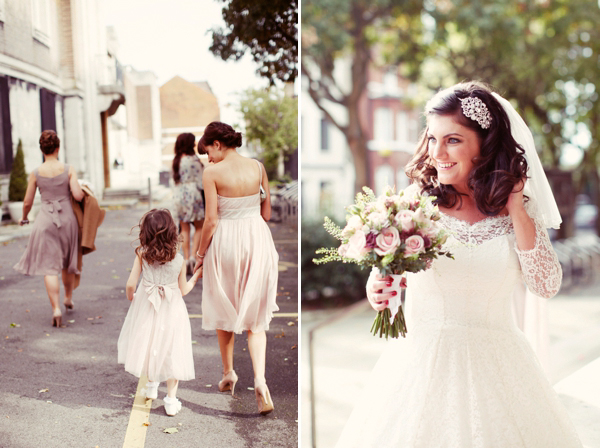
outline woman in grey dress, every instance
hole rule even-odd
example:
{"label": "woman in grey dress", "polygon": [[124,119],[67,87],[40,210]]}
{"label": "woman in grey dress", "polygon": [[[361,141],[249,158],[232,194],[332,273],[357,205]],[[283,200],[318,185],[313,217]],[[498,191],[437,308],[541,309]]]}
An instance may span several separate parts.
{"label": "woman in grey dress", "polygon": [[71,195],[79,202],[84,194],[78,182],[75,170],[72,166],[63,163],[58,160],[60,140],[54,131],[48,130],[42,132],[39,142],[45,159],[44,163],[30,174],[23,207],[23,215],[20,225],[28,224],[27,218],[31,209],[37,188],[40,189],[42,203],[40,212],[36,218],[25,253],[14,267],[18,271],[27,275],[44,275],[44,282],[53,311],[52,326],[61,327],[62,315],[59,301],[60,295],[60,282],[58,276],[62,274],[62,280],[65,290],[64,304],[66,309],[73,309],[72,295],[75,277],[80,272],[77,268],[78,233],[78,223],[71,205]]}
{"label": "woman in grey dress", "polygon": [[[178,135],[175,146],[175,156],[173,160],[173,176],[175,183],[174,199],[175,207],[175,215],[180,222],[181,234],[183,238],[183,254],[189,271],[194,267],[195,261],[192,254],[195,254],[198,248],[204,217],[204,202],[202,196],[202,175],[204,168],[195,151],[195,136],[191,132]],[[195,229],[190,252],[190,240],[191,222]]]}

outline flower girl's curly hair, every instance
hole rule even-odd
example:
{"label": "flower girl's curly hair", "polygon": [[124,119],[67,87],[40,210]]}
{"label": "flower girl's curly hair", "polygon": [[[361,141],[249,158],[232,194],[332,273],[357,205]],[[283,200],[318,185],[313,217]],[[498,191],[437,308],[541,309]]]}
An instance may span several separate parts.
{"label": "flower girl's curly hair", "polygon": [[145,214],[141,219],[139,223],[140,230],[139,235],[140,245],[135,249],[135,253],[143,259],[149,264],[156,262],[163,264],[174,259],[178,251],[180,238],[178,234],[177,228],[170,212],[166,209],[152,209]]}
{"label": "flower girl's curly hair", "polygon": [[[491,90],[481,82],[470,82],[459,84],[439,92],[425,106],[425,116],[437,115],[454,117],[458,123],[476,132],[480,143],[480,155],[473,159],[474,166],[468,177],[468,186],[473,195],[478,209],[485,215],[494,216],[500,213],[506,205],[509,196],[516,184],[527,178],[527,162],[524,156],[524,150],[512,137],[509,119],[503,107],[492,94]],[[453,208],[458,202],[459,208],[462,201],[461,194],[451,185],[439,184],[437,171],[428,153],[428,126],[420,138],[415,154],[406,167],[407,176],[420,187],[422,192],[436,197],[435,203],[444,207]],[[461,101],[468,97],[477,98],[485,104],[491,116],[491,124],[484,129],[479,122],[464,115]]]}

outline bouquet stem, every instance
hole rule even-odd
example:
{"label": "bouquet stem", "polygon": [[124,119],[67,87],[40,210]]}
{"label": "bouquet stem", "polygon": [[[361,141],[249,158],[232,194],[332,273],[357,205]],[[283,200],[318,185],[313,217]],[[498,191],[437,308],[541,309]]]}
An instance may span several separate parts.
{"label": "bouquet stem", "polygon": [[383,311],[379,311],[373,323],[371,330],[372,334],[381,338],[385,335],[387,341],[388,337],[397,338],[401,335],[402,337],[406,337],[407,330],[406,328],[406,324],[403,312],[403,307],[398,308],[398,312],[390,324],[391,312],[389,308],[384,309]]}

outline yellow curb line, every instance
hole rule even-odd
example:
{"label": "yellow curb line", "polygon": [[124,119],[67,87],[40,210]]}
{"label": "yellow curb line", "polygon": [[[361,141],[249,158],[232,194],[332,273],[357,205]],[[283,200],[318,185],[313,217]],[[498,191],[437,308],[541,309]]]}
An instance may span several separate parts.
{"label": "yellow curb line", "polygon": [[144,395],[141,392],[147,381],[146,376],[142,375],[139,380],[125,437],[123,448],[143,448],[145,444],[145,440],[148,426],[143,423],[149,423],[149,414],[151,409],[152,401],[151,399],[146,399]]}
{"label": "yellow curb line", "polygon": [[[298,317],[298,313],[274,313],[273,317],[276,318],[276,317],[289,318]],[[202,318],[202,314],[189,314],[189,318]]]}

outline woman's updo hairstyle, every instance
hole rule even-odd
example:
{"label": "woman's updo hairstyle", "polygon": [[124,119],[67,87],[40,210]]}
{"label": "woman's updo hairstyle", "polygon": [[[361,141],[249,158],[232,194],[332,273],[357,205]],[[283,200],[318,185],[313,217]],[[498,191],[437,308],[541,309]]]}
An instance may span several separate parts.
{"label": "woman's updo hairstyle", "polygon": [[198,152],[202,154],[206,153],[205,147],[212,145],[215,141],[219,141],[223,145],[228,148],[236,148],[242,146],[242,134],[236,131],[229,125],[221,122],[215,121],[207,125],[204,131],[204,134],[198,144]]}
{"label": "woman's updo hairstyle", "polygon": [[39,141],[41,151],[46,155],[54,153],[56,149],[60,147],[60,140],[57,135],[55,131],[49,130],[44,130],[41,134]]}
{"label": "woman's updo hairstyle", "polygon": [[[425,106],[425,118],[432,115],[451,116],[460,124],[476,132],[480,143],[480,155],[473,159],[474,166],[469,175],[467,184],[474,197],[478,209],[485,215],[496,216],[505,208],[509,195],[520,181],[527,178],[527,162],[524,156],[524,150],[512,137],[509,119],[503,107],[492,94],[491,90],[481,82],[469,82],[459,84],[438,92]],[[426,127],[419,141],[415,155],[407,165],[406,172],[409,178],[420,186],[422,192],[436,197],[435,203],[444,207],[451,208],[462,203],[461,194],[452,186],[439,183],[436,169],[428,153],[428,127]],[[491,117],[491,121],[485,130],[479,122],[466,116],[463,111],[461,99],[477,98],[484,103]]]}

